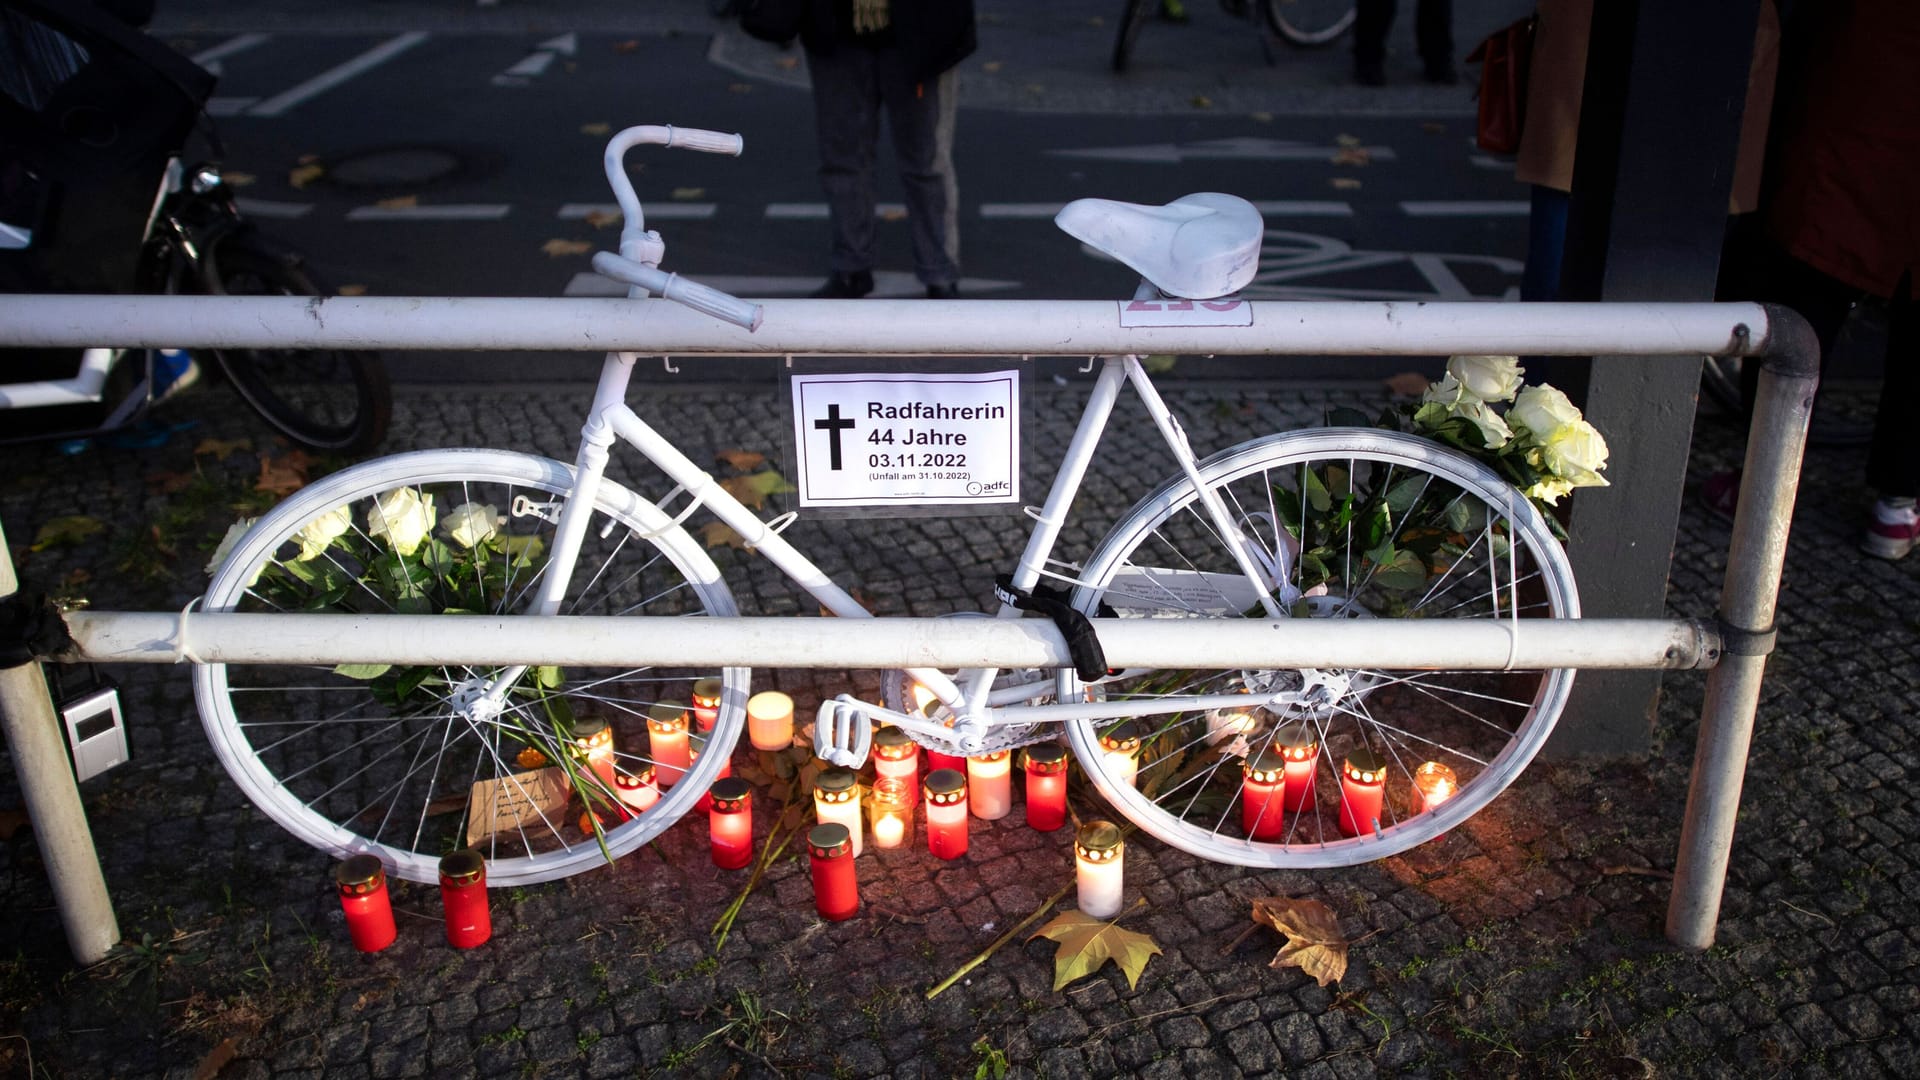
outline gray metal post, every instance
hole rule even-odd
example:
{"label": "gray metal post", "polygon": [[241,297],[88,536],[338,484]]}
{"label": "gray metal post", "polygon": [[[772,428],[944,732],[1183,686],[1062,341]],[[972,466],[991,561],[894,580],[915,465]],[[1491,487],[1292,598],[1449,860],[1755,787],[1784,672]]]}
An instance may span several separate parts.
{"label": "gray metal post", "polygon": [[[84,965],[104,960],[120,934],[59,727],[60,723],[39,665],[33,662],[0,670],[0,720],[73,955]],[[3,531],[0,527],[0,603],[17,593],[18,582]]]}
{"label": "gray metal post", "polygon": [[1724,654],[1708,679],[1667,920],[1668,940],[1684,947],[1705,949],[1713,943],[1766,659],[1774,646],[1774,619],[1797,486],[1819,368],[1819,346],[1804,321],[1788,310],[1770,306],[1768,337],[1754,416],[1749,430],[1744,469],[1720,605]]}

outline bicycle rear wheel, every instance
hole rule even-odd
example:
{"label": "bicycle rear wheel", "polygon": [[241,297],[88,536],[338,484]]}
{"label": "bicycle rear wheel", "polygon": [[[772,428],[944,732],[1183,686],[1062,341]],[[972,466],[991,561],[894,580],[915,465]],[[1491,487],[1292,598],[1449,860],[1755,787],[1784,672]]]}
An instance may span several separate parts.
{"label": "bicycle rear wheel", "polygon": [[[548,880],[593,868],[605,860],[585,815],[591,808],[604,819],[607,854],[617,857],[652,839],[692,806],[732,752],[748,695],[749,669],[530,669],[513,684],[496,712],[469,704],[501,669],[468,666],[364,667],[209,664],[195,671],[196,697],[207,734],[228,773],[261,810],[304,841],[338,856],[371,850],[400,878],[435,881],[438,859],[450,850],[475,845],[489,861],[488,883],[499,886]],[[305,488],[260,519],[217,570],[204,600],[209,612],[525,613],[545,572],[557,518],[572,489],[573,469],[552,460],[493,450],[432,450],[369,461]],[[561,614],[723,617],[738,614],[730,593],[703,551],[653,505],[604,480]],[[690,703],[696,679],[720,679],[720,704],[703,753],[650,807],[623,803],[611,777],[563,766],[574,738],[604,721],[613,735],[613,764],[629,775],[680,761],[648,734],[649,711],[664,702]],[[530,804],[533,809],[488,810],[494,802]],[[458,615],[447,615],[448,633],[459,633]]]}
{"label": "bicycle rear wheel", "polygon": [[1299,47],[1312,47],[1328,44],[1346,32],[1356,19],[1357,7],[1354,0],[1260,0],[1268,22],[1275,33],[1290,44]]}
{"label": "bicycle rear wheel", "polygon": [[[1544,742],[1564,703],[1571,671],[1468,672],[1382,669],[1333,670],[1128,671],[1097,683],[1109,702],[1159,696],[1316,690],[1315,702],[1280,708],[1161,714],[1138,721],[1139,753],[1132,761],[1107,753],[1099,741],[1113,726],[1082,719],[1068,720],[1069,737],[1090,778],[1116,809],[1162,840],[1208,859],[1251,866],[1309,868],[1347,865],[1388,856],[1439,835],[1475,813],[1511,782]],[[1444,635],[1446,618],[1570,618],[1578,615],[1578,598],[1563,551],[1534,506],[1491,470],[1423,438],[1370,429],[1328,429],[1280,434],[1234,447],[1201,463],[1200,478],[1221,498],[1272,585],[1283,578],[1305,593],[1294,615],[1330,619],[1419,618]],[[1091,557],[1071,602],[1089,616],[1103,603],[1123,618],[1265,617],[1256,588],[1239,569],[1185,476],[1165,483],[1120,521]],[[1317,746],[1288,788],[1291,811],[1244,780],[1263,752]],[[1377,810],[1343,797],[1342,762],[1377,754],[1386,778]],[[1453,781],[1444,803],[1415,805],[1412,784],[1428,762],[1450,771]],[[1062,672],[1060,700],[1070,700],[1080,684]]]}
{"label": "bicycle rear wheel", "polygon": [[1124,0],[1111,61],[1112,71],[1121,72],[1126,70],[1133,48],[1144,25],[1158,7],[1160,0]]}
{"label": "bicycle rear wheel", "polygon": [[[366,452],[384,439],[390,419],[391,393],[387,372],[377,353],[349,350],[224,349],[214,353],[233,387],[270,425],[301,445],[321,451]],[[330,294],[298,260],[241,240],[221,245],[215,256],[218,294],[240,296],[321,296]]]}

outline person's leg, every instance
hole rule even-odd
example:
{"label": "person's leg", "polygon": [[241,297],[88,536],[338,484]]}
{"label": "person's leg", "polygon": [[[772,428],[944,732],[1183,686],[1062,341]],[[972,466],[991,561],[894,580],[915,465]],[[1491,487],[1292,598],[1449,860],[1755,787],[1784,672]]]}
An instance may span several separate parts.
{"label": "person's leg", "polygon": [[907,204],[916,275],[932,294],[945,294],[958,279],[958,196],[951,152],[955,115],[955,74],[950,71],[936,79],[917,84],[906,73],[897,50],[884,50],[879,54],[882,94],[887,109],[888,123]]}
{"label": "person's leg", "polygon": [[859,296],[870,290],[874,251],[875,188],[873,173],[879,126],[879,95],[874,52],[854,46],[842,46],[830,54],[808,52],[820,160],[819,177],[828,204],[831,238],[828,265],[834,276],[827,289],[842,280],[865,276],[865,288],[856,290]]}
{"label": "person's leg", "polygon": [[1365,85],[1384,85],[1384,70],[1385,41],[1395,15],[1395,0],[1357,0],[1353,50],[1356,80]]}
{"label": "person's leg", "polygon": [[1451,29],[1452,0],[1419,0],[1416,11],[1416,41],[1424,64],[1425,76],[1428,81],[1449,85],[1459,81],[1454,59],[1454,44]]}
{"label": "person's leg", "polygon": [[1866,480],[1878,495],[1860,545],[1867,554],[1886,559],[1904,559],[1920,541],[1920,515],[1916,514],[1914,495],[1920,492],[1920,442],[1911,426],[1910,404],[1920,389],[1920,306],[1910,294],[1897,296],[1888,308],[1888,336],[1883,379],[1869,451]]}
{"label": "person's leg", "polygon": [[1570,197],[1568,193],[1543,185],[1530,185],[1530,208],[1528,226],[1528,245],[1520,289],[1520,299],[1524,301],[1552,301],[1558,299],[1560,271],[1563,259]]}

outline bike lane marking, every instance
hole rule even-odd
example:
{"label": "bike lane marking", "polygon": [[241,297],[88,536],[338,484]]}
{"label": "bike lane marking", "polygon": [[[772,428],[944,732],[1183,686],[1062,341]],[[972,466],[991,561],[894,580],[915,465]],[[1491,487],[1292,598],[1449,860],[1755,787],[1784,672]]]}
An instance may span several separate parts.
{"label": "bike lane marking", "polygon": [[423,31],[411,31],[397,36],[350,60],[246,109],[246,116],[279,117],[295,107],[366,72],[387,62],[427,40],[430,35]]}
{"label": "bike lane marking", "polygon": [[1410,217],[1472,217],[1476,216],[1523,217],[1530,213],[1530,203],[1526,200],[1494,200],[1460,201],[1436,200],[1422,201],[1400,201],[1401,211]]}

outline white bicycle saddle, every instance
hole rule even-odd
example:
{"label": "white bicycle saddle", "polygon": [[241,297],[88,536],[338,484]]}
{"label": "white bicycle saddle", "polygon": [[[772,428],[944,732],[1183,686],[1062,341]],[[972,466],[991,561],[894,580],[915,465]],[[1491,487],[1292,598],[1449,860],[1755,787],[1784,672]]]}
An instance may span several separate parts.
{"label": "white bicycle saddle", "polygon": [[1212,299],[1238,292],[1256,275],[1265,221],[1252,204],[1236,195],[1209,192],[1186,195],[1161,207],[1086,197],[1067,204],[1054,220],[1068,234],[1132,268],[1167,295],[1188,299]]}

